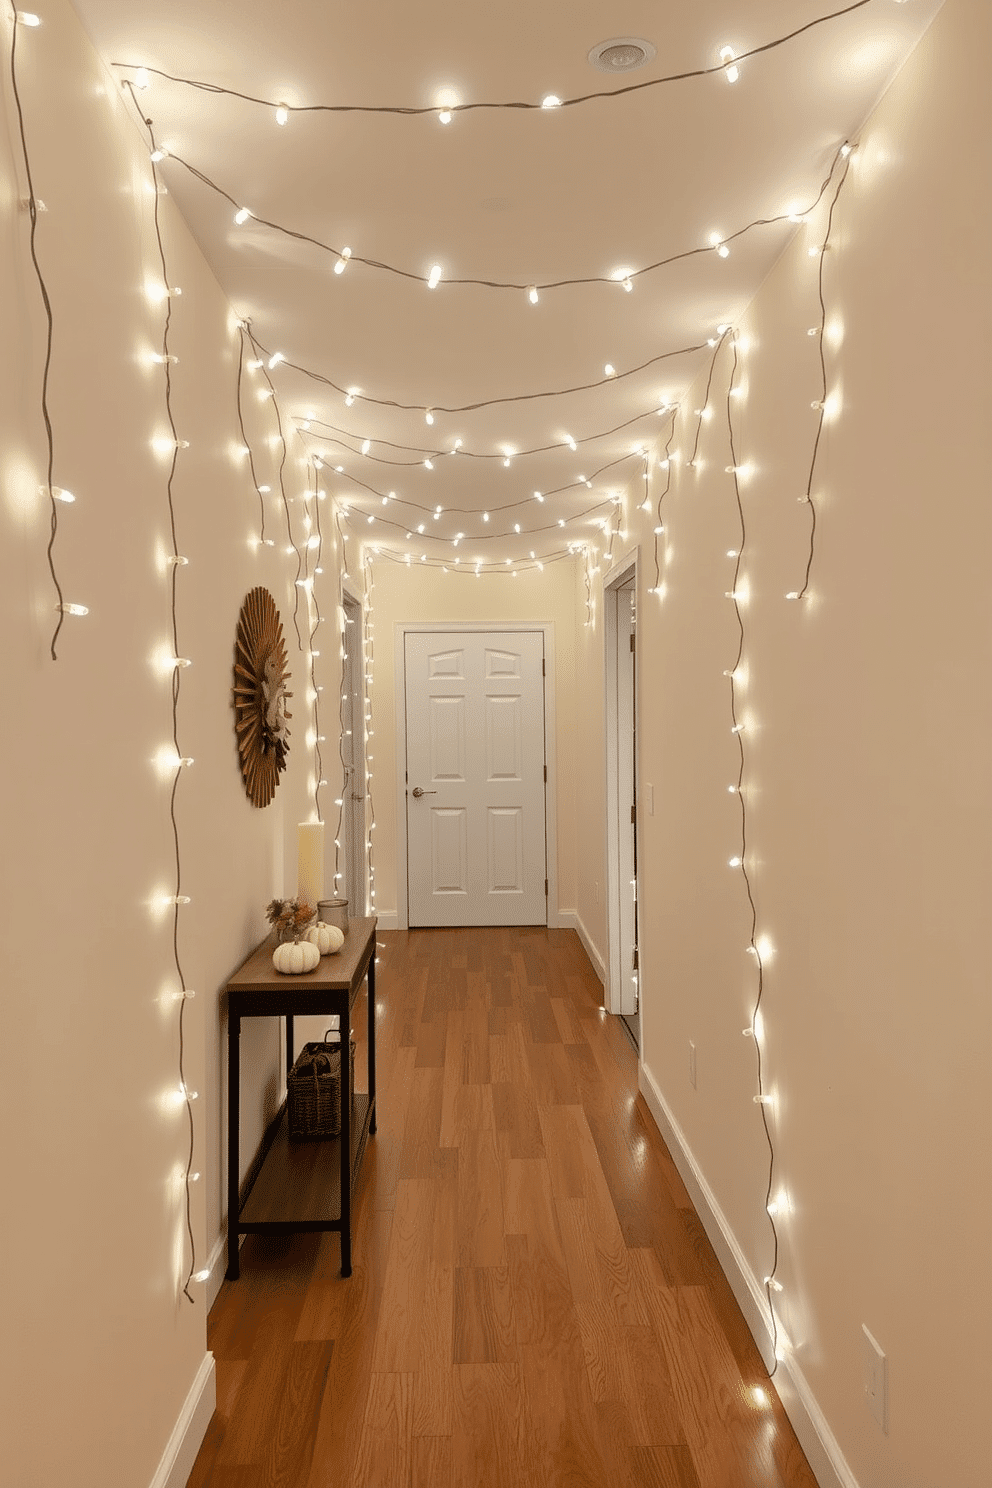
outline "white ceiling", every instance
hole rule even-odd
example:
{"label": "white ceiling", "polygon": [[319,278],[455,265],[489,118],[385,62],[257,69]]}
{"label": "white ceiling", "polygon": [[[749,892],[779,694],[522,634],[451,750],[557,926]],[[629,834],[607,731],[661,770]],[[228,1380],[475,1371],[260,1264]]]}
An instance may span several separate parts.
{"label": "white ceiling", "polygon": [[[742,55],[842,8],[840,0],[573,0],[567,6],[508,0],[486,5],[458,0],[369,0],[353,5],[268,0],[74,0],[98,49],[123,82],[144,67],[266,100],[265,105],[155,77],[138,98],[160,144],[258,217],[354,255],[344,273],[333,273],[336,255],[253,220],[237,227],[231,203],[173,158],[158,169],[232,304],[268,351],[360,395],[350,407],[339,392],[282,365],[271,373],[288,427],[313,413],[332,440],[302,435],[329,463],[323,484],[348,503],[365,539],[447,563],[559,554],[607,512],[610,493],[640,476],[635,447],[660,433],[659,402],[678,399],[705,363],[707,337],[740,314],[795,230],[788,221],[750,228],[720,258],[709,241],[813,203],[845,137],[852,137],[939,7],[942,0],[869,0],[741,63],[736,84],[719,72],[553,109],[465,109],[443,125],[434,111],[448,88],[457,103],[538,103],[551,92],[566,100],[718,65],[724,45]],[[658,49],[654,61],[633,73],[608,76],[587,61],[590,48],[617,35],[646,38]],[[695,248],[708,251],[637,276],[631,293],[611,282],[546,289],[532,306],[524,287],[638,269]],[[274,117],[279,103],[429,108],[428,114],[292,112],[284,127]],[[516,283],[517,290],[453,284],[456,277]],[[428,428],[424,409],[456,408],[503,399],[473,412],[439,412]],[[503,450],[556,446],[503,465]],[[422,464],[431,451],[450,451],[459,438],[464,452]],[[436,262],[445,276],[433,292],[424,281]],[[650,362],[644,371],[603,380],[607,361],[621,374]],[[362,257],[419,277],[413,279],[359,262]]]}

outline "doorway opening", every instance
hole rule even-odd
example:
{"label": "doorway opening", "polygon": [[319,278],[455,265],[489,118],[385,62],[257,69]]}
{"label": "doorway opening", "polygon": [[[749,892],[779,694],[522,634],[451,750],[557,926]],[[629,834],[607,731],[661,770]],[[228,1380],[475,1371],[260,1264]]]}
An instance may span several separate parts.
{"label": "doorway opening", "polygon": [[604,584],[606,701],[608,1007],[623,1018],[636,1047],[640,1048],[640,1017],[637,876],[636,715],[636,609],[637,581],[636,556],[622,562]]}

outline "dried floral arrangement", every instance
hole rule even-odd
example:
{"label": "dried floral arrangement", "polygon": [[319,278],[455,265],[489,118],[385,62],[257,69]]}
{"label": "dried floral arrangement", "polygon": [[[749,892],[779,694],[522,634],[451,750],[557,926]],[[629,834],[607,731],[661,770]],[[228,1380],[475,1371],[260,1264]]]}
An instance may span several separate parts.
{"label": "dried floral arrangement", "polygon": [[275,898],[266,907],[266,917],[276,931],[280,941],[298,940],[315,918],[317,912],[315,907],[298,898],[288,900]]}

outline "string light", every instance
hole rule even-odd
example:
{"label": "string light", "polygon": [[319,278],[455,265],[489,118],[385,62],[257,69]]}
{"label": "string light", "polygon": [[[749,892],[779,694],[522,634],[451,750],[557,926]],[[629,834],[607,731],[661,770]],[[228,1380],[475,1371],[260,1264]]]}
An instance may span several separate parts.
{"label": "string light", "polygon": [[[308,104],[290,106],[289,112],[389,114],[408,117],[452,115],[457,112],[511,110],[545,110],[580,106],[603,99],[617,99],[646,90],[678,84],[694,79],[702,79],[721,72],[729,76],[730,65],[777,50],[810,31],[865,7],[873,0],[856,0],[842,8],[818,16],[793,30],[735,55],[730,47],[721,49],[720,63],[653,78],[612,89],[604,89],[565,99],[549,93],[538,102],[519,100],[456,102],[446,100],[423,106],[353,104]],[[186,87],[239,99],[254,105],[270,109],[277,107],[276,103],[233,89],[167,73],[160,69],[142,68],[145,72]],[[116,67],[132,72],[139,66],[134,63],[114,63]]]}
{"label": "string light", "polygon": [[725,46],[720,50],[720,57],[721,61],[724,65],[723,69],[728,82],[735,83],[739,78],[739,68],[734,64],[735,54],[732,48]]}

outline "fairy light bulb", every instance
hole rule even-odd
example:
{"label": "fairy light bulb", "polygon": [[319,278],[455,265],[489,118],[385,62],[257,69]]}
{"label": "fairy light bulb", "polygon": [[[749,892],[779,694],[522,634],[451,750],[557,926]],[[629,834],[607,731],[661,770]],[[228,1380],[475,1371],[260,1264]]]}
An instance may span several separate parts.
{"label": "fairy light bulb", "polygon": [[147,69],[143,67],[137,70],[134,81],[137,88],[143,90],[148,88],[151,80]]}
{"label": "fairy light bulb", "polygon": [[565,441],[568,446],[573,452],[577,451],[577,444],[574,438],[569,434],[565,434]]}
{"label": "fairy light bulb", "polygon": [[361,451],[363,455],[367,455],[369,453],[371,446],[371,440],[367,438],[362,442]]}
{"label": "fairy light bulb", "polygon": [[281,352],[277,350],[269,359],[267,368],[272,369],[281,362],[285,360],[285,355]]}
{"label": "fairy light bulb", "polygon": [[616,370],[612,363],[607,363],[604,367],[604,373],[606,377],[611,378],[616,376]]}
{"label": "fairy light bulb", "polygon": [[431,269],[427,280],[428,288],[432,289],[436,288],[442,277],[442,268],[439,264],[434,264]]}
{"label": "fairy light bulb", "polygon": [[562,106],[562,102],[561,98],[553,94],[548,94],[542,100],[541,105],[542,109],[554,109]]}
{"label": "fairy light bulb", "polygon": [[153,163],[157,163],[166,158],[167,152],[159,147],[152,151],[149,158]]}
{"label": "fairy light bulb", "polygon": [[446,107],[438,111],[438,118],[440,123],[446,125],[450,123],[452,118],[452,111]]}
{"label": "fairy light bulb", "polygon": [[21,24],[30,27],[37,27],[41,25],[40,17],[33,13],[28,12],[18,11],[16,14],[16,20]]}
{"label": "fairy light bulb", "polygon": [[[51,495],[53,499],[64,504],[70,504],[74,503],[76,499],[73,493],[58,486],[53,485],[50,489]],[[40,485],[39,490],[43,495],[48,493],[48,488]]]}
{"label": "fairy light bulb", "polygon": [[433,411],[428,408],[425,412],[425,422],[431,427],[435,421]]}
{"label": "fairy light bulb", "polygon": [[739,77],[739,68],[734,64],[735,54],[732,48],[725,46],[720,51],[720,61],[725,64],[724,69],[726,78],[729,83],[735,83]]}
{"label": "fairy light bulb", "polygon": [[289,117],[289,109],[284,105],[279,105],[276,110],[275,115],[277,124],[283,126],[287,124]]}
{"label": "fairy light bulb", "polygon": [[342,249],[337,261],[334,266],[334,272],[339,275],[343,273],[352,255],[352,251],[348,246]]}
{"label": "fairy light bulb", "polygon": [[252,215],[249,209],[242,207],[235,213],[234,220],[237,225],[243,225]]}
{"label": "fairy light bulb", "polygon": [[65,615],[80,616],[86,616],[89,612],[88,607],[75,603],[64,602],[55,607]]}
{"label": "fairy light bulb", "polygon": [[539,301],[539,295],[537,287],[532,285],[528,287],[527,294],[528,300],[532,305],[536,305]]}

